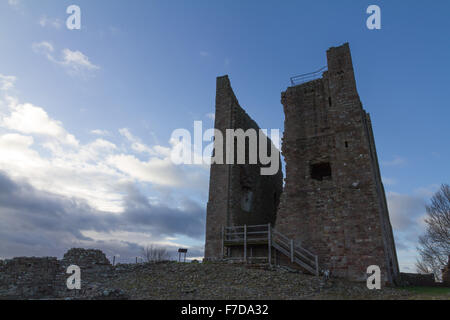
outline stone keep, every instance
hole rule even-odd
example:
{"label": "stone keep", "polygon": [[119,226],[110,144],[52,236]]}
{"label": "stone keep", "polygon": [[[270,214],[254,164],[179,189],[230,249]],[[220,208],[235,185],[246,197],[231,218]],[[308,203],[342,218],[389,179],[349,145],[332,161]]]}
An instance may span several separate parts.
{"label": "stone keep", "polygon": [[383,281],[392,283],[397,281],[399,272],[394,240],[381,178],[370,117],[363,109],[357,91],[349,44],[332,48],[327,51],[328,71],[324,72],[321,78],[288,88],[281,96],[285,114],[285,128],[282,150],[286,163],[286,180],[276,221],[276,229],[290,237],[302,242],[303,246],[318,254],[320,269],[328,269],[337,276],[359,281],[365,281],[367,266],[376,265],[380,266]]}
{"label": "stone keep", "polygon": [[[205,253],[205,260],[215,260],[222,259],[222,227],[231,226],[256,225],[275,223],[277,209],[282,189],[283,178],[280,159],[280,168],[276,174],[271,176],[264,176],[260,174],[261,164],[248,164],[248,145],[246,145],[246,164],[236,164],[236,158],[233,164],[227,165],[225,161],[226,139],[226,129],[241,129],[245,131],[249,129],[259,130],[258,126],[241,107],[232,89],[228,76],[217,77],[215,124],[215,129],[220,130],[223,136],[223,164],[212,164],[210,171],[209,199],[207,206]],[[268,143],[272,143],[266,136]],[[239,254],[237,249],[234,254]]]}

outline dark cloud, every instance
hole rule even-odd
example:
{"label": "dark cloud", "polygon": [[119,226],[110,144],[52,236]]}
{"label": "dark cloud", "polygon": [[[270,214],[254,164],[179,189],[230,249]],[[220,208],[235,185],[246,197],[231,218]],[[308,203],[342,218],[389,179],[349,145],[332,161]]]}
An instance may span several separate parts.
{"label": "dark cloud", "polygon": [[[147,198],[140,193],[136,188],[129,186],[124,202],[125,212],[119,215],[101,212],[91,207],[83,200],[61,196],[36,189],[24,181],[13,180],[0,170],[0,257],[9,257],[25,255],[41,256],[47,255],[60,257],[69,248],[79,246],[89,248],[96,248],[104,250],[107,255],[120,255],[122,260],[140,255],[142,247],[132,241],[105,241],[92,239],[83,235],[80,231],[87,230],[101,232],[125,231],[130,232],[143,232],[149,234],[155,242],[167,236],[183,235],[191,238],[202,239],[204,235],[205,220],[205,210],[200,205],[187,199],[181,202],[180,208],[173,208],[163,205],[150,204]],[[203,255],[201,248],[193,248],[190,253],[199,256]]]}
{"label": "dark cloud", "polygon": [[143,196],[137,189],[130,187],[125,200],[125,219],[130,225],[137,226],[141,226],[145,228],[150,228],[154,234],[163,235],[169,235],[182,234],[194,238],[201,238],[204,234],[205,222],[204,220],[205,214],[204,210],[196,203],[188,199],[182,201],[182,209],[175,209],[163,206],[155,206],[150,204],[145,196]]}

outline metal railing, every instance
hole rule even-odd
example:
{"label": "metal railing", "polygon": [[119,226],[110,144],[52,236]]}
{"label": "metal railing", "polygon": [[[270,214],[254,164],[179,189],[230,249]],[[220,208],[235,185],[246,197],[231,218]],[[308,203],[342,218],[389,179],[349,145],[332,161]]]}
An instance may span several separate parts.
{"label": "metal railing", "polygon": [[311,81],[321,77],[323,72],[327,69],[327,66],[326,66],[316,71],[291,77],[290,79],[292,87],[293,86],[295,86]]}
{"label": "metal railing", "polygon": [[314,274],[318,275],[319,272],[318,267],[318,256],[314,254],[294,241],[294,240],[287,237],[274,229],[273,229],[272,233],[273,233],[272,239],[274,248],[283,253],[289,257],[292,263],[296,263],[301,266],[305,269]]}
{"label": "metal railing", "polygon": [[259,245],[267,245],[268,253],[267,257],[269,264],[271,264],[272,252],[272,247],[278,251],[289,257],[291,262],[299,265],[311,273],[317,275],[319,274],[318,256],[306,249],[302,245],[287,237],[275,229],[269,224],[264,225],[250,225],[226,227],[222,227],[222,256],[225,257],[225,247],[230,246],[243,246],[244,250],[242,259],[247,262],[247,249],[248,245],[256,244]]}
{"label": "metal railing", "polygon": [[243,242],[244,240],[249,241],[262,241],[267,240],[269,230],[268,225],[246,225],[242,226],[224,227],[224,242]]}

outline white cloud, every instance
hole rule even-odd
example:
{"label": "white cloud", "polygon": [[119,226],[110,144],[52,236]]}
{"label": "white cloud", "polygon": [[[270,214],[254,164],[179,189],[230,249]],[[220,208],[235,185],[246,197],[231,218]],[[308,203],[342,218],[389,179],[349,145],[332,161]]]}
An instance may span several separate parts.
{"label": "white cloud", "polygon": [[25,168],[33,170],[43,166],[45,162],[40,160],[37,152],[33,151],[30,147],[34,144],[34,137],[17,134],[10,133],[8,134],[0,135],[0,152],[2,156],[0,158],[0,167],[5,167],[8,163],[19,169],[19,171]]}
{"label": "white cloud", "polygon": [[109,154],[115,150],[115,144],[100,139],[77,148],[67,149],[57,141],[47,142],[42,145],[50,151],[50,156],[45,156],[38,150],[39,144],[34,137],[15,134],[0,135],[0,169],[15,178],[27,179],[35,188],[71,198],[75,197],[86,200],[90,205],[99,210],[119,213],[122,209],[122,195],[120,191],[120,184],[130,182],[130,179],[104,164],[104,153]]}
{"label": "white cloud", "polygon": [[45,111],[40,107],[35,106],[27,102],[26,104],[10,105],[11,111],[10,115],[4,117],[1,121],[1,125],[6,128],[23,133],[30,134],[36,134],[54,137],[63,143],[70,145],[77,146],[78,142],[73,135],[66,132],[63,127],[61,122],[51,119]]}
{"label": "white cloud", "polygon": [[386,177],[382,177],[382,181],[384,185],[389,186],[394,185],[398,182],[394,179]]}
{"label": "white cloud", "polygon": [[[176,166],[170,161],[171,145],[147,145],[127,129],[121,129],[120,147],[105,138],[106,131],[97,129],[90,132],[96,135],[92,141],[80,141],[65,129],[63,123],[51,117],[44,108],[28,103],[22,103],[17,97],[0,95],[0,186],[14,194],[14,198],[0,191],[0,208],[5,217],[16,217],[8,221],[15,223],[0,229],[0,241],[8,252],[2,255],[27,255],[31,253],[47,254],[50,243],[58,247],[90,246],[129,250],[142,243],[138,238],[144,234],[150,235],[147,240],[162,245],[182,246],[174,238],[174,234],[184,234],[194,242],[202,237],[204,215],[202,206],[190,204],[182,200],[194,190],[194,198],[206,197],[208,182],[208,171],[200,166]],[[0,85],[11,92],[14,88],[15,76],[0,76]],[[31,230],[30,234],[21,232],[21,239],[33,244],[25,246],[13,236],[16,230]],[[102,237],[110,232],[121,239],[108,238],[106,242],[102,242]],[[140,194],[144,190],[152,190],[152,195]],[[9,185],[16,185],[18,192],[12,190]],[[137,156],[146,157],[143,161]],[[50,50],[48,45],[41,46]],[[39,229],[36,222],[44,229]]]}
{"label": "white cloud", "polygon": [[7,91],[13,88],[16,80],[16,77],[12,76],[7,76],[0,74],[0,90],[5,91]]}
{"label": "white cloud", "polygon": [[[98,138],[84,144],[65,129],[62,122],[54,119],[42,108],[29,103],[20,103],[17,98],[11,97],[6,100],[0,99],[0,105],[4,103],[6,108],[0,110],[0,169],[13,177],[27,179],[34,187],[67,197],[75,196],[85,200],[96,209],[104,211],[119,212],[123,209],[123,186],[133,182],[150,184],[154,189],[163,188],[176,188],[195,189],[201,192],[206,191],[208,183],[208,171],[201,166],[175,166],[170,159],[172,145],[166,146],[158,145],[148,146],[126,128],[118,130],[126,140],[126,144],[119,149],[114,143],[103,138]],[[91,132],[97,135],[106,135],[106,131],[97,129]],[[137,155],[145,155],[146,160],[139,159]],[[14,77],[7,77],[8,81]],[[14,86],[8,84],[9,89]]]}
{"label": "white cloud", "polygon": [[8,0],[8,4],[11,6],[16,7],[20,5],[20,0]]}
{"label": "white cloud", "polygon": [[405,164],[406,162],[407,161],[403,158],[399,156],[394,156],[394,159],[390,161],[383,161],[382,164],[386,166],[401,166]]}
{"label": "white cloud", "polygon": [[84,68],[89,70],[93,70],[100,69],[99,67],[90,62],[88,57],[81,52],[79,51],[72,51],[69,49],[63,49],[62,53],[63,55],[63,59],[60,63],[72,69],[73,71],[78,72],[79,70]]}
{"label": "white cloud", "polygon": [[42,53],[47,55],[55,50],[54,49],[53,45],[50,42],[44,41],[41,42],[37,43],[33,43],[32,46],[33,50],[37,53]]}
{"label": "white cloud", "polygon": [[209,52],[205,51],[200,51],[200,55],[203,57],[208,57],[210,55]]}
{"label": "white cloud", "polygon": [[43,41],[38,43],[33,43],[32,48],[36,53],[45,55],[49,61],[64,67],[70,75],[77,75],[82,76],[87,74],[87,72],[91,72],[100,69],[100,67],[92,63],[86,55],[80,51],[73,51],[67,48],[62,50],[60,59],[55,58],[53,54],[54,50],[53,45],[47,41]]}
{"label": "white cloud", "polygon": [[[76,138],[65,130],[62,123],[51,118],[43,108],[35,106],[29,103],[19,104],[17,98],[10,98],[2,102],[8,107],[4,112],[0,111],[0,129],[9,130],[6,134],[0,135],[0,168],[11,176],[18,178],[26,178],[34,187],[68,197],[76,196],[86,200],[90,204],[97,209],[106,211],[119,212],[122,208],[122,197],[118,185],[132,181],[129,178],[104,163],[104,158],[117,150],[116,146],[112,143],[103,139],[98,139],[86,144],[80,144]],[[50,152],[50,155],[45,156],[38,151],[40,146]]]}
{"label": "white cloud", "polygon": [[134,156],[121,154],[122,155],[113,155],[108,158],[108,163],[135,179],[141,181],[158,184],[163,186],[178,187],[182,186],[183,182],[183,176],[184,176],[177,166],[173,165],[170,159],[163,159],[153,158],[146,162],[141,161]]}
{"label": "white cloud", "polygon": [[20,150],[24,148],[27,148],[33,144],[34,140],[31,136],[27,136],[16,134],[7,134],[0,136],[0,147],[2,148],[6,148],[10,150]]}
{"label": "white cloud", "polygon": [[39,19],[38,23],[43,27],[48,27],[46,26],[52,27],[56,29],[60,29],[63,24],[63,23],[60,19],[56,18],[49,18],[45,16],[43,16]]}
{"label": "white cloud", "polygon": [[91,130],[91,132],[89,133],[96,135],[102,136],[106,136],[110,134],[107,130],[95,129],[96,130]]}
{"label": "white cloud", "polygon": [[161,157],[168,157],[170,154],[170,148],[164,147],[157,145],[153,147],[150,147],[142,142],[139,138],[135,137],[127,128],[121,128],[123,129],[119,129],[119,133],[123,136],[130,142],[131,142],[131,147],[133,151],[140,153],[146,153],[153,156]]}

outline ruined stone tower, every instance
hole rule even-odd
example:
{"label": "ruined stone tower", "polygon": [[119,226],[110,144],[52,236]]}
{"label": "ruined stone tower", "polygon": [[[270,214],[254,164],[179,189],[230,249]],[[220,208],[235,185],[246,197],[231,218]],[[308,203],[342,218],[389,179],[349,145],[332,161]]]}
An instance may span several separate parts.
{"label": "ruined stone tower", "polygon": [[367,267],[371,265],[378,265],[381,269],[382,277],[385,282],[396,282],[399,272],[394,240],[381,179],[370,118],[363,108],[357,92],[349,44],[331,48],[327,51],[328,71],[324,72],[321,78],[288,88],[281,96],[285,114],[285,129],[282,150],[286,163],[286,179],[276,222],[276,228],[288,236],[296,239],[319,256],[319,263],[322,269],[329,269],[335,275],[354,280],[365,280]]}
{"label": "ruined stone tower", "polygon": [[[266,255],[269,262],[282,263],[297,263],[305,270],[317,274],[319,269],[329,269],[334,276],[365,282],[367,268],[372,265],[380,266],[383,282],[396,283],[399,275],[395,245],[382,183],[369,114],[365,112],[358,96],[349,44],[327,50],[328,70],[322,73],[320,78],[289,87],[282,95],[285,117],[285,129],[282,149],[286,163],[286,178],[283,192],[281,169],[274,176],[260,176],[260,165],[212,164],[211,170],[209,200],[207,210],[205,256],[207,260],[242,257],[245,262],[248,254],[246,239],[243,246],[233,246],[226,254],[222,233],[222,227],[235,227],[233,232],[242,232],[241,226],[271,224],[265,246],[252,246],[250,254]],[[217,78],[215,128],[224,133],[226,129],[258,129],[258,125],[251,119],[239,105],[227,76]],[[315,272],[297,261],[295,247],[301,247],[309,253],[315,267]],[[270,238],[271,231],[286,238],[284,249],[276,238]]]}
{"label": "ruined stone tower", "polygon": [[[222,259],[222,227],[249,225],[274,224],[280,196],[282,192],[282,175],[281,166],[276,175],[264,176],[260,173],[261,164],[248,164],[248,150],[246,146],[246,164],[225,164],[225,150],[226,140],[223,146],[223,164],[211,164],[210,176],[209,199],[207,206],[205,254],[205,260]],[[258,126],[240,106],[234,94],[227,76],[217,78],[215,124],[215,129],[220,130],[225,140],[226,138],[225,129],[241,129],[245,131],[249,129],[259,130]],[[265,137],[270,144],[270,139]],[[277,150],[278,158],[280,152]],[[236,255],[239,250],[235,250]]]}

